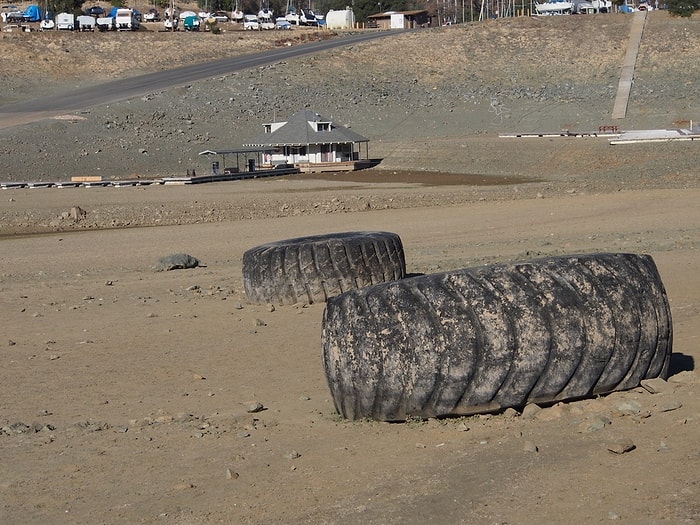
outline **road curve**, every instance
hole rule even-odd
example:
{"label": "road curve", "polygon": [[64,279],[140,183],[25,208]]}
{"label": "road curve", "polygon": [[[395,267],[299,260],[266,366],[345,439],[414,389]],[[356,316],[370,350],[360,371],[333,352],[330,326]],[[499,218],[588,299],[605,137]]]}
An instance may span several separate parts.
{"label": "road curve", "polygon": [[405,32],[400,30],[355,34],[342,38],[325,40],[256,53],[204,63],[180,67],[77,89],[67,92],[8,105],[0,107],[0,130],[53,117],[69,112],[137,97],[199,80],[232,73],[233,72],[312,54],[343,46],[351,45]]}

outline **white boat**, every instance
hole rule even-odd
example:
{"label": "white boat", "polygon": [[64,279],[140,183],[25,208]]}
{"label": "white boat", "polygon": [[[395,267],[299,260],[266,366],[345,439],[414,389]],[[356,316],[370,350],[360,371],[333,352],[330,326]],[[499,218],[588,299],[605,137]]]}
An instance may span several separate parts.
{"label": "white boat", "polygon": [[231,19],[233,22],[242,23],[244,18],[244,12],[242,11],[236,6],[236,8],[232,11],[231,15]]}
{"label": "white boat", "polygon": [[44,31],[45,30],[51,30],[55,28],[55,24],[54,20],[50,19],[43,19],[40,24],[40,30]]}
{"label": "white boat", "polygon": [[563,1],[550,1],[543,3],[535,3],[535,11],[537,16],[562,15],[567,15],[573,12],[574,3],[570,1]]}

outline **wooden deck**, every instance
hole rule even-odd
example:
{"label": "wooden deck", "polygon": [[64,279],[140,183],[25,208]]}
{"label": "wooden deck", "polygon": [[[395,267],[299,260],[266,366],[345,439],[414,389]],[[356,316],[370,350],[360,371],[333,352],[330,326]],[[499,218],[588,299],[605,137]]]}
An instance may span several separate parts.
{"label": "wooden deck", "polygon": [[336,172],[354,171],[376,166],[379,162],[378,160],[370,159],[362,159],[364,160],[359,160],[343,162],[323,163],[297,163],[295,166],[303,173]]}

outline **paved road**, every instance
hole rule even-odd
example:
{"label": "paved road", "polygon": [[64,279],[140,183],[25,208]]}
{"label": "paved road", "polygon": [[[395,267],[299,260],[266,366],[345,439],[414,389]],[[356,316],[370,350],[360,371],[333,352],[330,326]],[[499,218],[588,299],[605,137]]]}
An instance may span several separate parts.
{"label": "paved road", "polygon": [[401,29],[352,35],[344,38],[326,40],[210,62],[177,68],[119,80],[5,106],[0,106],[0,129],[33,122],[78,110],[141,96],[199,80],[224,75],[229,73],[298,57],[401,33]]}

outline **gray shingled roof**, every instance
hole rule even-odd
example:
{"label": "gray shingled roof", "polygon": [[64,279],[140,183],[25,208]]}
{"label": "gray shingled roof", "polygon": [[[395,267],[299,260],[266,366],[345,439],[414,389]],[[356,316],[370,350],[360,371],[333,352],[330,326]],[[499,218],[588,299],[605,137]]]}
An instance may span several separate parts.
{"label": "gray shingled roof", "polygon": [[[304,109],[291,116],[285,124],[272,133],[262,133],[243,145],[248,147],[289,146],[299,146],[313,144],[334,144],[368,142],[368,139],[345,127],[336,125],[333,121],[310,110]],[[309,123],[310,121],[331,122],[331,131],[316,131]]]}

